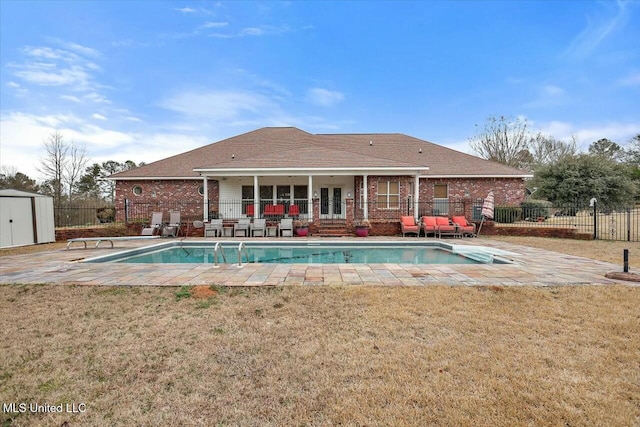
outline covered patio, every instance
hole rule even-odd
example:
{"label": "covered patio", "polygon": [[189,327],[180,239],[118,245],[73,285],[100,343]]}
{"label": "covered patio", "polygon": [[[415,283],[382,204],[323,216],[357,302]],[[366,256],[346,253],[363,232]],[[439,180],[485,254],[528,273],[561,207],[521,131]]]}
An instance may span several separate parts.
{"label": "covered patio", "polygon": [[[325,221],[343,220],[349,226],[357,219],[369,219],[371,211],[383,209],[388,212],[399,211],[404,207],[402,202],[409,197],[416,206],[420,203],[419,179],[428,168],[400,167],[390,167],[371,169],[317,167],[319,168],[278,168],[236,169],[203,168],[195,169],[203,178],[203,217],[205,222],[213,218],[234,219],[247,217],[272,219],[293,218],[319,224]],[[219,191],[217,200],[209,200],[209,183],[215,180]],[[414,216],[418,218],[418,210],[414,208]]]}

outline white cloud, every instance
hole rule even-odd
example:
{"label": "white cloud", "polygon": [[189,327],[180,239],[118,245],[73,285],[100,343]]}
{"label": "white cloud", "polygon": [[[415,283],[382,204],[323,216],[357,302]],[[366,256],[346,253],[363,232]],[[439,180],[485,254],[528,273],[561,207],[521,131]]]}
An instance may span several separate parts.
{"label": "white cloud", "polygon": [[220,28],[228,26],[228,22],[214,22],[208,21],[198,27],[201,29]]}
{"label": "white cloud", "polygon": [[632,73],[625,77],[618,80],[618,84],[622,85],[623,86],[639,86],[640,84],[640,71],[635,71],[637,72]]}
{"label": "white cloud", "polygon": [[17,112],[0,114],[0,166],[13,167],[34,179],[42,180],[43,178],[38,170],[41,159],[45,156],[43,144],[47,137],[56,131],[63,135],[64,141],[85,145],[91,163],[109,160],[123,161],[128,160],[150,162],[183,152],[211,142],[209,138],[200,134],[192,135],[179,132],[153,133],[128,132],[122,129],[112,129],[97,125],[74,115],[36,115]]}
{"label": "white cloud", "polygon": [[13,74],[28,83],[45,86],[61,86],[84,87],[88,86],[89,74],[81,67],[74,66],[64,69],[58,69],[55,65],[46,63],[30,63],[23,66]]}
{"label": "white cloud", "polygon": [[248,91],[186,91],[166,99],[158,104],[163,108],[181,113],[192,118],[199,117],[205,117],[212,121],[223,121],[235,119],[242,114],[251,114],[266,115],[271,111],[278,109],[278,106],[266,96],[261,94]]}
{"label": "white cloud", "polygon": [[566,91],[564,89],[554,85],[548,84],[542,88],[542,90],[543,94],[547,96],[554,97],[556,97],[565,94]]}
{"label": "white cloud", "polygon": [[98,50],[73,42],[68,41],[55,37],[50,37],[46,40],[51,43],[62,47],[67,51],[72,51],[79,54],[85,56],[100,57],[103,55]]}
{"label": "white cloud", "polygon": [[99,93],[97,92],[93,92],[83,95],[83,99],[94,102],[95,103],[102,103],[111,104],[111,101]]}
{"label": "white cloud", "polygon": [[536,94],[535,98],[524,105],[525,107],[532,108],[542,108],[552,106],[556,106],[567,101],[567,91],[563,88],[553,84],[542,84],[536,88]]}
{"label": "white cloud", "polygon": [[541,123],[537,126],[542,133],[564,141],[570,141],[574,136],[579,148],[585,151],[591,143],[602,138],[606,138],[618,143],[623,144],[634,136],[640,133],[640,122],[632,123],[624,123],[610,122],[601,124],[585,126],[561,121],[550,121],[552,122]]}
{"label": "white cloud", "polygon": [[315,105],[326,107],[332,106],[344,100],[344,96],[342,93],[321,88],[312,88],[307,91],[307,101]]}
{"label": "white cloud", "polygon": [[623,1],[615,2],[602,2],[597,5],[610,10],[599,10],[597,14],[594,18],[587,16],[587,21],[585,26],[581,32],[573,39],[567,48],[563,53],[563,56],[572,59],[584,59],[589,55],[620,26],[624,25],[626,21],[628,4]]}
{"label": "white cloud", "polygon": [[251,36],[259,36],[264,34],[265,33],[264,29],[255,27],[249,27],[242,29],[240,34],[242,35]]}
{"label": "white cloud", "polygon": [[95,112],[92,116],[93,119],[105,121],[108,120],[106,119],[108,118],[103,115],[96,113]]}
{"label": "white cloud", "polygon": [[[66,87],[73,92],[96,92],[104,88],[96,82],[97,73],[101,71],[101,67],[89,58],[98,58],[102,56],[97,50],[72,42],[63,41],[58,39],[51,39],[59,47],[47,46],[26,46],[19,50],[23,55],[23,61],[19,63],[14,62],[7,64],[8,70],[27,88],[33,86]],[[75,99],[67,98],[63,99],[76,101],[80,97]]]}
{"label": "white cloud", "polygon": [[194,13],[198,12],[194,9],[189,7],[185,7],[181,8],[177,8],[173,10],[186,14]]}
{"label": "white cloud", "polygon": [[125,132],[108,129],[93,125],[74,115],[57,114],[51,115],[37,115],[18,112],[12,112],[0,115],[0,139],[2,139],[0,160],[2,165],[17,167],[19,171],[28,175],[32,178],[41,178],[37,168],[43,155],[43,141],[52,133],[56,131],[60,132],[65,140],[86,145],[89,156],[91,156],[91,152],[103,149],[109,149],[113,152],[118,152],[117,147],[125,146],[136,142],[136,137]]}
{"label": "white cloud", "polygon": [[289,27],[285,26],[281,26],[261,25],[263,26],[251,27],[247,27],[243,28],[239,31],[235,32],[228,32],[226,33],[218,32],[207,34],[209,37],[222,38],[231,39],[229,38],[252,37],[266,36],[273,35],[277,35],[286,33],[292,31]]}
{"label": "white cloud", "polygon": [[64,100],[70,101],[76,103],[81,103],[82,101],[81,99],[76,96],[70,95],[61,95],[60,98]]}

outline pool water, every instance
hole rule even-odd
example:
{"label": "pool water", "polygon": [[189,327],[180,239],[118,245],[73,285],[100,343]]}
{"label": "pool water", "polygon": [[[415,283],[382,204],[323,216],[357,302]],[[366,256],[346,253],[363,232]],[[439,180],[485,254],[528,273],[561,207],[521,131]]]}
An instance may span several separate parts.
{"label": "pool water", "polygon": [[[268,245],[247,243],[246,251],[242,251],[242,263],[321,264],[341,264],[345,263],[362,264],[395,263],[426,264],[475,264],[501,262],[486,254],[478,253],[458,253],[442,245],[393,245],[387,244],[365,245],[323,243],[319,244],[272,244]],[[138,249],[88,260],[88,262],[155,263],[195,263],[214,264],[214,248],[211,244],[206,245],[201,242],[190,242],[184,245],[168,244],[155,245],[142,250]],[[218,263],[238,263],[238,243],[222,245],[223,250],[218,252]]]}

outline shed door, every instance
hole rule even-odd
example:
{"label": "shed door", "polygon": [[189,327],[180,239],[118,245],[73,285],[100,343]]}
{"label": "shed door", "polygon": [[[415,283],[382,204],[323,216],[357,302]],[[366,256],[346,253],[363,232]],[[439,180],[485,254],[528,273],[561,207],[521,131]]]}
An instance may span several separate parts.
{"label": "shed door", "polygon": [[4,247],[34,244],[33,222],[31,198],[3,197],[0,204],[0,247]]}

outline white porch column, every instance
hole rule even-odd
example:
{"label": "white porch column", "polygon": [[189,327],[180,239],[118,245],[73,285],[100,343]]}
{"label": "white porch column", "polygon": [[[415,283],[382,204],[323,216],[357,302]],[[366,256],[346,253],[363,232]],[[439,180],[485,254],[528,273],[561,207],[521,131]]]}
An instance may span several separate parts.
{"label": "white porch column", "polygon": [[308,202],[307,210],[308,220],[309,222],[313,222],[313,201],[312,197],[313,189],[313,180],[312,175],[308,175],[308,193],[307,204]]}
{"label": "white porch column", "polygon": [[419,215],[419,178],[419,174],[415,175],[414,196],[414,216],[417,222]]}
{"label": "white porch column", "polygon": [[208,191],[208,177],[205,175],[203,178],[203,220],[206,222],[210,221],[209,220]]}
{"label": "white porch column", "polygon": [[254,175],[253,179],[254,193],[254,198],[253,202],[254,208],[254,218],[260,218],[259,201],[259,189],[258,176]]}
{"label": "white porch column", "polygon": [[368,175],[363,175],[363,219],[368,219]]}

